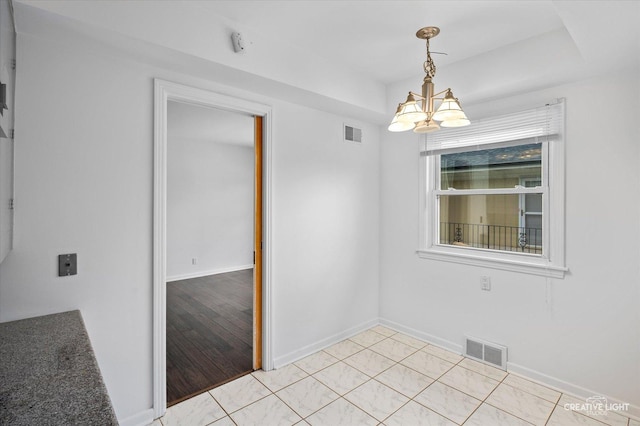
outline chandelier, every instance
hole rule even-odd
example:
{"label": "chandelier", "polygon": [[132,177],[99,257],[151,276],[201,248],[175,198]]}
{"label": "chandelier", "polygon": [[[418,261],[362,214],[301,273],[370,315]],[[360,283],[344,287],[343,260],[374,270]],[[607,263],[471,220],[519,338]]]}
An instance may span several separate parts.
{"label": "chandelier", "polygon": [[[416,133],[425,133],[437,130],[441,127],[459,127],[469,125],[470,122],[463,111],[457,98],[455,98],[450,88],[434,94],[434,85],[432,81],[436,72],[436,67],[432,59],[429,45],[430,39],[438,35],[441,30],[437,27],[425,27],[417,31],[416,37],[426,40],[427,58],[423,65],[426,75],[423,81],[422,94],[410,92],[405,102],[398,105],[397,111],[387,130],[394,132],[412,130]],[[442,102],[434,113],[434,104],[437,99]],[[437,97],[443,93],[444,97]]]}

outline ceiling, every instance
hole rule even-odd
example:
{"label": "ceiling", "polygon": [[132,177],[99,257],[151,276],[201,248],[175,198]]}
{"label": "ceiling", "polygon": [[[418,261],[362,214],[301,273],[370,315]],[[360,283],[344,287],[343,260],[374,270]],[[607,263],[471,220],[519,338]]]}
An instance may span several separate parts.
{"label": "ceiling", "polygon": [[[305,99],[316,104],[331,99],[323,108],[341,113],[340,107],[347,104],[357,107],[352,113],[355,117],[362,111],[370,113],[369,118],[375,119],[392,114],[399,92],[419,90],[425,53],[424,41],[415,38],[415,32],[423,26],[438,26],[442,33],[430,42],[432,51],[447,53],[433,56],[437,67],[436,88],[451,86],[467,106],[509,94],[537,90],[622,69],[640,69],[640,1],[553,0],[445,1],[272,0],[179,0],[104,0],[98,1],[52,0],[13,0],[14,4],[25,5],[97,28],[167,48],[229,67],[229,78],[221,81],[222,70],[215,69],[219,80],[226,84],[239,84],[251,92],[284,97],[289,87],[298,90],[287,99],[296,102],[311,94],[320,95],[320,99]],[[233,54],[230,37],[232,31],[241,32],[248,47],[243,55]],[[267,92],[265,82],[274,81],[279,84]],[[16,18],[16,28],[29,26]],[[257,75],[264,80],[250,80]]]}
{"label": "ceiling", "polygon": [[359,71],[387,84],[422,72],[422,64],[425,59],[425,43],[415,37],[416,30],[426,26],[438,26],[443,32],[431,42],[431,50],[447,53],[435,57],[438,66],[447,65],[510,44],[561,28],[563,24],[551,1],[323,1],[223,1],[201,2],[200,7],[238,23],[241,28],[250,28],[275,40],[296,45],[334,64],[340,64]]}
{"label": "ceiling", "polygon": [[[636,62],[640,45],[640,2],[631,0],[621,1],[534,0],[462,1],[368,1],[296,0],[264,1],[215,0],[194,2],[195,6],[236,23],[239,29],[249,29],[272,40],[294,45],[337,66],[346,66],[386,84],[421,74],[425,53],[425,43],[415,37],[415,32],[425,26],[438,26],[443,32],[431,42],[432,51],[447,53],[435,57],[436,65],[445,66],[534,38],[541,37],[553,31],[566,30],[585,59],[594,67],[627,64],[632,57],[628,52],[636,52]],[[552,44],[543,47],[552,59],[557,52]],[[520,55],[527,55],[528,51],[522,51]]]}

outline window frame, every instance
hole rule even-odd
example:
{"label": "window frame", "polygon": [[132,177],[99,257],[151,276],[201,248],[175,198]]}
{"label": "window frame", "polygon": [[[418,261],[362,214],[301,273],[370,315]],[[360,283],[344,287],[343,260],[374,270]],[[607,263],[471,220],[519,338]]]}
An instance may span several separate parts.
{"label": "window frame", "polygon": [[[519,197],[519,227],[526,228],[528,223],[527,220],[527,215],[537,216],[541,216],[541,221],[543,229],[546,229],[544,222],[543,222],[545,214],[544,209],[544,196],[542,197],[541,202],[542,206],[540,212],[528,210],[526,193],[521,193]],[[527,182],[536,181],[539,179],[523,177],[520,180],[520,185],[526,188],[532,187],[527,185]],[[545,242],[548,241],[544,234],[542,236],[543,242],[542,253],[544,254],[548,248],[544,246]],[[542,164],[543,170],[543,174],[548,168],[548,164]],[[546,180],[540,179],[540,186],[543,186],[545,181]],[[548,192],[548,185],[544,187],[544,191]],[[543,147],[544,151],[548,151],[548,147]],[[550,212],[546,212],[547,216]]]}
{"label": "window frame", "polygon": [[[564,187],[565,152],[564,133],[555,138],[541,141],[542,147],[542,190],[532,191],[542,193],[543,211],[543,255],[493,250],[471,247],[461,247],[438,243],[439,221],[439,208],[437,196],[454,193],[459,195],[500,194],[518,194],[528,192],[528,189],[504,189],[494,190],[488,189],[478,190],[443,190],[439,188],[440,155],[427,155],[426,151],[420,155],[420,239],[417,254],[421,258],[524,273],[554,278],[563,278],[568,269],[565,265],[565,240]],[[479,148],[469,147],[470,152]],[[561,114],[564,122],[564,107]]]}

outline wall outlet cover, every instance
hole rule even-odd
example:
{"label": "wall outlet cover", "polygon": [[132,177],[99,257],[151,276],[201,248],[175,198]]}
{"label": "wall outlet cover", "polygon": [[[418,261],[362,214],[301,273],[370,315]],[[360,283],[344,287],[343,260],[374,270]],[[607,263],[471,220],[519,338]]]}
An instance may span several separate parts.
{"label": "wall outlet cover", "polygon": [[488,276],[481,276],[481,290],[488,291],[492,290],[491,289],[491,278]]}
{"label": "wall outlet cover", "polygon": [[62,254],[58,256],[58,276],[62,277],[64,276],[77,275],[77,256],[76,252],[71,254]]}

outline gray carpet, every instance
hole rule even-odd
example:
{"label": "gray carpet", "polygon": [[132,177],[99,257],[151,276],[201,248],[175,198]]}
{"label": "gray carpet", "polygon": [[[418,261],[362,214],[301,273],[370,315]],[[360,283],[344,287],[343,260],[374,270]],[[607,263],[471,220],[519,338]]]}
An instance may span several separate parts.
{"label": "gray carpet", "polygon": [[105,387],[79,310],[61,313],[0,324],[0,425],[98,425],[105,426],[118,424]]}

